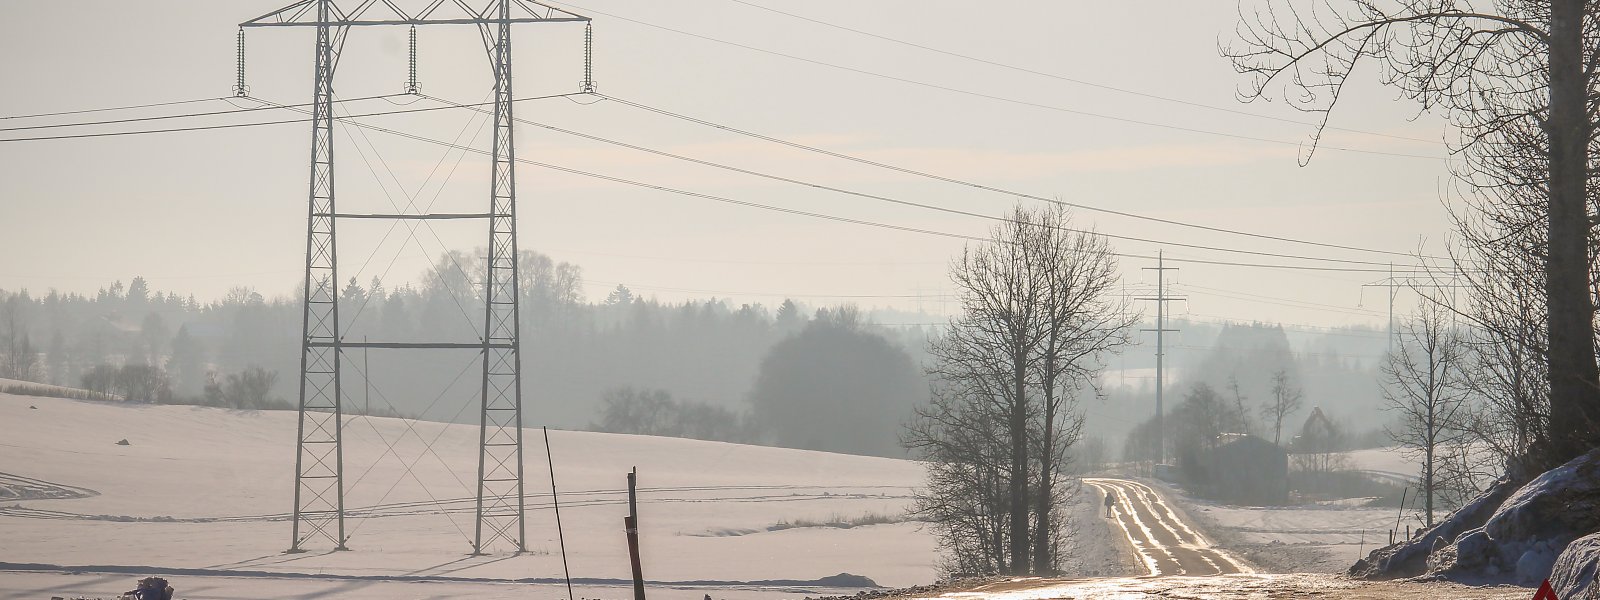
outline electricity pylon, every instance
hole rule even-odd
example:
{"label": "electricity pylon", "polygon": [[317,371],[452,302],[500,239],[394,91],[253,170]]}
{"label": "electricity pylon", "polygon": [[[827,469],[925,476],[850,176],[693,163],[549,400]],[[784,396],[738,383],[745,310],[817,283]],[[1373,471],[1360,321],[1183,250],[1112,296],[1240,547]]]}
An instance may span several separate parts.
{"label": "electricity pylon", "polygon": [[[312,116],[311,164],[294,509],[291,552],[303,551],[307,540],[326,537],[338,549],[346,549],[340,361],[344,349],[467,349],[482,352],[482,371],[479,454],[474,555],[503,539],[526,551],[518,285],[511,26],[518,23],[588,22],[589,18],[529,0],[491,0],[480,9],[468,0],[427,0],[419,11],[407,13],[395,0],[348,0],[348,11],[335,0],[303,0],[244,23],[240,27],[315,27],[316,37]],[[334,71],[351,26],[477,25],[490,59],[494,80],[492,170],[488,212],[476,214],[350,214],[336,212],[332,115]],[[372,219],[485,219],[489,229],[487,272],[483,288],[485,312],[484,333],[478,343],[345,342],[339,325],[336,226],[341,217]]]}
{"label": "electricity pylon", "polygon": [[1155,424],[1157,440],[1156,463],[1165,463],[1165,440],[1163,396],[1164,388],[1164,333],[1179,331],[1166,328],[1166,303],[1175,300],[1183,300],[1183,298],[1165,295],[1165,272],[1171,270],[1179,270],[1175,267],[1164,267],[1164,251],[1158,250],[1157,267],[1145,267],[1144,270],[1153,270],[1157,272],[1158,281],[1157,288],[1157,295],[1153,297],[1140,297],[1136,299],[1156,302],[1157,308],[1156,327],[1144,331],[1155,331],[1157,340],[1156,359],[1156,407]]}

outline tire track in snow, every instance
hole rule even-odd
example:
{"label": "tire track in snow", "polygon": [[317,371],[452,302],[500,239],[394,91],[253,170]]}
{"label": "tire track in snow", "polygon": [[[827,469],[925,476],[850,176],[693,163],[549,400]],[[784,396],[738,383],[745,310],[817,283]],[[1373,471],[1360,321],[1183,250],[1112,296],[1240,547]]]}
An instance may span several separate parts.
{"label": "tire track in snow", "polygon": [[1187,523],[1149,486],[1134,481],[1118,479],[1086,478],[1083,482],[1116,499],[1111,518],[1123,532],[1151,575],[1209,575],[1253,572],[1248,566],[1219,549]]}

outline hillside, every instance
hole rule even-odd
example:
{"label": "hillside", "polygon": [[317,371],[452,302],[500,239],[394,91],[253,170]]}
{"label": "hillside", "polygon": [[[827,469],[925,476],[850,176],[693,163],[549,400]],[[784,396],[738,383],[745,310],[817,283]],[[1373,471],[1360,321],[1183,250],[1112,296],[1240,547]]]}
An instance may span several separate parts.
{"label": "hillside", "polygon": [[[288,555],[295,427],[294,412],[255,412],[184,406],[134,405],[0,394],[0,421],[8,427],[0,443],[0,485],[27,495],[0,505],[0,564],[140,566],[301,574],[491,578],[560,578],[562,570],[542,441],[537,428],[527,432],[529,554],[469,557],[477,427],[385,418],[350,417],[345,432],[349,552]],[[626,581],[629,571],[623,527],[626,471],[639,467],[641,535],[646,579],[657,581],[718,580],[810,580],[847,571],[893,586],[932,581],[936,562],[933,540],[913,523],[893,522],[847,528],[797,525],[883,516],[898,522],[922,469],[908,461],[677,439],[553,430],[550,434],[573,577]]]}

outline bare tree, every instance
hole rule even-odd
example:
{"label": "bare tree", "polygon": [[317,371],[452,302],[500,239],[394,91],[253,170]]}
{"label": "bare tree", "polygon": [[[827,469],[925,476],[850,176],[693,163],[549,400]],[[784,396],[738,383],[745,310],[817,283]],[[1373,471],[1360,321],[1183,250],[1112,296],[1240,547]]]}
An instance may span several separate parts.
{"label": "bare tree", "polygon": [[1033,572],[1048,573],[1055,571],[1059,536],[1053,531],[1057,524],[1054,508],[1062,500],[1058,486],[1067,463],[1067,452],[1081,437],[1084,416],[1076,405],[1077,394],[1086,389],[1097,395],[1095,374],[1101,369],[1101,356],[1128,343],[1130,330],[1136,320],[1113,288],[1118,283],[1117,266],[1106,239],[1093,233],[1070,231],[1070,215],[1062,205],[1052,205],[1031,216],[1038,226],[1028,243],[1040,257],[1045,280],[1040,301],[1045,311],[1044,334],[1040,341],[1036,364],[1041,406],[1039,441],[1037,445],[1038,471],[1034,505]]}
{"label": "bare tree", "polygon": [[1238,416],[1238,433],[1251,434],[1250,417],[1249,412],[1245,407],[1246,396],[1242,392],[1236,376],[1230,375],[1228,379],[1228,388],[1234,400],[1234,408]]}
{"label": "bare tree", "polygon": [[1459,134],[1451,148],[1468,158],[1460,178],[1513,213],[1522,224],[1539,223],[1534,284],[1543,291],[1546,377],[1549,389],[1548,450],[1539,457],[1544,467],[1563,462],[1600,442],[1600,372],[1595,358],[1593,265],[1594,225],[1588,217],[1600,147],[1594,135],[1600,107],[1593,92],[1600,80],[1600,9],[1594,0],[1498,0],[1487,13],[1455,0],[1323,0],[1307,6],[1269,0],[1266,8],[1240,20],[1238,44],[1223,48],[1238,72],[1250,76],[1246,99],[1268,97],[1276,84],[1293,90],[1283,94],[1296,107],[1324,115],[1313,139],[1319,136],[1356,66],[1364,60],[1377,63],[1383,82],[1450,120]]}
{"label": "bare tree", "polygon": [[1038,301],[1046,284],[1044,272],[1047,265],[1028,245],[1037,234],[1026,210],[1019,206],[1011,213],[1013,218],[995,227],[990,242],[966,250],[951,268],[951,279],[959,291],[963,315],[930,350],[936,362],[935,378],[959,377],[972,379],[975,384],[991,384],[993,389],[981,396],[989,401],[996,417],[1004,418],[1008,456],[1005,482],[1008,492],[1007,539],[1009,572],[1025,573],[1031,568],[1027,492],[1028,452],[1027,437],[1031,389],[1028,382],[1037,356],[1035,351],[1047,331],[1045,307]]}
{"label": "bare tree", "polygon": [[[983,245],[968,249],[951,267],[951,278],[960,291],[963,313],[929,349],[934,361],[928,370],[935,381],[933,401],[908,429],[903,442],[929,464],[930,485],[919,505],[934,523],[955,564],[963,568],[1015,573],[1054,571],[1063,520],[1055,509],[1071,488],[1061,485],[1068,451],[1081,435],[1082,415],[1075,404],[1080,393],[1092,391],[1102,355],[1124,344],[1133,318],[1110,290],[1116,283],[1116,266],[1103,236],[1070,228],[1069,214],[1059,206],[1033,211],[1018,206]],[[992,489],[973,490],[970,485],[1003,486],[1004,494],[997,497]]]}
{"label": "bare tree", "polygon": [[1409,456],[1421,458],[1421,493],[1424,499],[1425,525],[1432,527],[1436,496],[1445,487],[1439,467],[1442,453],[1462,444],[1466,439],[1461,422],[1468,415],[1470,387],[1467,376],[1468,359],[1464,342],[1446,310],[1438,304],[1424,302],[1415,318],[1404,324],[1400,333],[1400,347],[1390,354],[1382,369],[1385,380],[1384,394],[1389,406],[1399,417],[1398,429],[1389,430],[1391,437]]}
{"label": "bare tree", "polygon": [[1281,435],[1284,423],[1288,416],[1298,412],[1303,406],[1303,393],[1301,389],[1292,385],[1287,370],[1281,369],[1274,373],[1272,380],[1271,396],[1262,407],[1262,412],[1265,418],[1273,424],[1274,435],[1273,440],[1274,444],[1281,445]]}
{"label": "bare tree", "polygon": [[998,573],[1011,571],[1007,541],[1011,537],[1010,520],[1012,496],[1007,492],[1011,478],[1007,420],[1000,408],[1005,404],[993,395],[1004,382],[1000,380],[985,381],[994,371],[961,372],[960,363],[944,363],[933,386],[930,404],[919,408],[902,435],[902,444],[923,461],[927,471],[926,487],[917,493],[911,512],[931,524],[943,552],[947,573]]}

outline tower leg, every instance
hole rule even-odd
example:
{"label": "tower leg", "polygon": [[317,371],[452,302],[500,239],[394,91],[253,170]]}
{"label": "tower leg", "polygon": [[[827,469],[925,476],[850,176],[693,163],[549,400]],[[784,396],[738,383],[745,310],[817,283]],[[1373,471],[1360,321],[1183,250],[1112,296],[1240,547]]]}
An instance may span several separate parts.
{"label": "tower leg", "polygon": [[[295,503],[290,553],[304,551],[306,543],[315,538],[326,538],[337,550],[345,550],[339,333],[336,261],[332,113],[333,77],[345,28],[318,25],[316,39],[308,227],[304,295],[302,353],[298,409]],[[319,0],[317,9],[320,22],[330,20],[329,0]]]}
{"label": "tower leg", "polygon": [[490,210],[490,230],[486,276],[480,448],[474,551],[480,554],[500,539],[511,543],[519,552],[525,550],[521,384],[520,373],[517,246],[515,211],[515,155],[513,135],[511,49],[509,0],[501,0],[498,7],[500,22],[480,25],[493,68],[495,89]]}

